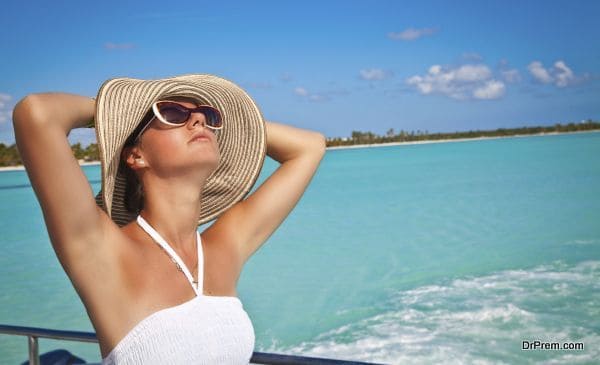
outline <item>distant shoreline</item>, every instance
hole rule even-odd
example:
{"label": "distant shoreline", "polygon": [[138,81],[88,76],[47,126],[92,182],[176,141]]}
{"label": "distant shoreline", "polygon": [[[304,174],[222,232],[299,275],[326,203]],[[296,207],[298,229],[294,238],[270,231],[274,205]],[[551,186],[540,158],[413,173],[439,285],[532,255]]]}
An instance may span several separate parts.
{"label": "distant shoreline", "polygon": [[[360,144],[344,146],[331,146],[325,149],[330,150],[364,148],[369,148],[402,145],[412,145],[438,143],[461,142],[507,138],[556,135],[586,133],[598,133],[600,130],[588,130],[584,131],[560,132],[545,132],[533,134],[521,134],[506,136],[475,137],[471,138],[440,139],[436,140],[409,141],[399,142],[380,143],[370,144]],[[23,165],[0,167],[0,172],[5,171],[20,171],[25,169]],[[101,161],[88,161],[84,162],[79,162],[80,166],[96,165],[100,165]]]}
{"label": "distant shoreline", "polygon": [[[3,171],[18,171],[25,170],[23,165],[18,165],[16,166],[12,166],[0,167],[0,172]],[[82,166],[95,165],[99,165],[102,163],[99,161],[88,161],[84,162],[80,162],[79,165]]]}
{"label": "distant shoreline", "polygon": [[342,149],[363,148],[382,147],[400,145],[405,145],[426,144],[437,143],[460,142],[494,139],[522,137],[538,136],[559,135],[566,134],[589,133],[600,132],[600,130],[587,130],[585,131],[559,132],[546,132],[531,134],[520,134],[505,136],[499,136],[463,138],[440,139],[436,140],[409,141],[367,144],[360,144],[344,146],[332,146],[325,148],[328,150]]}

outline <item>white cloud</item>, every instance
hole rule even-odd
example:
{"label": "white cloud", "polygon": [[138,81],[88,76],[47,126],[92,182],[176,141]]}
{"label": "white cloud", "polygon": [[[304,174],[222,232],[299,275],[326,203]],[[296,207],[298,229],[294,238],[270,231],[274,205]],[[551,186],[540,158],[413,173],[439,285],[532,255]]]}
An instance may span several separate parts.
{"label": "white cloud", "polygon": [[520,82],[521,78],[519,71],[516,69],[510,69],[506,70],[502,70],[501,73],[502,76],[505,81],[511,83]]}
{"label": "white cloud", "polygon": [[538,81],[544,83],[551,83],[553,80],[549,73],[543,66],[541,62],[537,61],[533,61],[528,65],[528,69],[532,76]]}
{"label": "white cloud", "polygon": [[465,62],[471,61],[469,62],[479,62],[483,60],[483,57],[479,54],[475,52],[466,52],[462,54],[462,57]]}
{"label": "white cloud", "polygon": [[308,91],[305,88],[301,87],[297,87],[294,89],[294,93],[299,96],[306,96],[308,95]]}
{"label": "white cloud", "polygon": [[309,94],[308,96],[308,100],[317,102],[329,100],[329,97],[325,95],[319,94]]}
{"label": "white cloud", "polygon": [[500,59],[498,67],[501,77],[502,75],[502,79],[508,83],[516,83],[521,81],[521,76],[520,72],[516,69],[512,68],[509,67],[509,62],[505,59]]}
{"label": "white cloud", "polygon": [[12,98],[10,95],[2,93],[0,93],[0,109],[6,108],[5,107],[7,102],[11,100]]}
{"label": "white cloud", "polygon": [[438,31],[434,28],[425,28],[417,29],[413,28],[409,28],[401,32],[391,32],[387,34],[390,39],[397,40],[410,41],[415,40],[424,36],[431,35]]}
{"label": "white cloud", "polygon": [[385,70],[374,68],[371,69],[366,69],[360,70],[360,77],[361,79],[369,81],[382,80],[389,78],[393,76],[393,73]]}
{"label": "white cloud", "polygon": [[12,96],[8,94],[2,93],[0,93],[0,123],[3,123],[12,120],[12,108],[9,109],[8,104],[12,99]]}
{"label": "white cloud", "polygon": [[564,87],[570,84],[575,81],[575,77],[572,71],[563,61],[559,60],[559,61],[555,62],[554,67],[556,71],[555,74],[555,82],[558,87]]}
{"label": "white cloud", "polygon": [[545,68],[541,62],[537,61],[533,61],[527,66],[530,73],[536,81],[546,84],[550,84],[551,83],[558,87],[567,87],[585,79],[585,77],[577,77],[564,61],[558,59],[551,68]]}
{"label": "white cloud", "polygon": [[477,88],[473,91],[473,96],[478,99],[496,99],[500,97],[504,94],[505,90],[505,85],[501,81],[493,80],[488,80],[484,85]]}
{"label": "white cloud", "polygon": [[300,97],[310,101],[316,102],[325,101],[329,99],[330,98],[326,95],[317,93],[312,93],[310,92],[306,89],[302,87],[296,87],[294,90],[294,94]]}
{"label": "white cloud", "polygon": [[505,90],[504,82],[493,79],[492,73],[486,65],[478,64],[466,64],[455,68],[445,68],[440,65],[432,65],[424,76],[415,75],[407,79],[406,83],[414,87],[422,94],[442,94],[455,99],[462,100],[473,98],[478,99],[496,99],[502,96]]}
{"label": "white cloud", "polygon": [[295,95],[305,100],[313,102],[322,102],[330,100],[332,96],[346,95],[348,92],[342,89],[338,90],[332,90],[315,93],[316,92],[310,92],[303,87],[296,87],[293,91]]}
{"label": "white cloud", "polygon": [[467,64],[460,67],[450,72],[455,74],[455,80],[463,82],[475,82],[487,79],[491,76],[491,72],[487,66],[483,65],[471,65]]}

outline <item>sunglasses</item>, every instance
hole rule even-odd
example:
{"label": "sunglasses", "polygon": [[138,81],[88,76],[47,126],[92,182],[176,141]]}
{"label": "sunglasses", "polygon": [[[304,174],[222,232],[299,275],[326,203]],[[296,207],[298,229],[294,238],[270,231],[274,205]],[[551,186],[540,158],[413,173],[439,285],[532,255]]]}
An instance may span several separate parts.
{"label": "sunglasses", "polygon": [[189,108],[175,102],[169,101],[157,101],[152,104],[152,108],[154,115],[137,134],[134,141],[137,141],[145,130],[156,117],[162,123],[173,126],[180,126],[185,124],[193,113],[199,112],[205,116],[205,126],[214,130],[218,130],[223,128],[223,120],[221,114],[218,109],[204,104],[194,108]]}

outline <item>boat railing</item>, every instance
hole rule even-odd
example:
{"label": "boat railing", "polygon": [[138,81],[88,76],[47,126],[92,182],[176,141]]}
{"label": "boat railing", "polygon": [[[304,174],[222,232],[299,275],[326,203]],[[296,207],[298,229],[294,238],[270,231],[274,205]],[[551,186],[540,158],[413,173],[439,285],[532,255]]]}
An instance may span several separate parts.
{"label": "boat railing", "polygon": [[[28,344],[29,362],[30,365],[40,365],[40,361],[38,343],[38,338],[46,338],[50,339],[83,342],[98,343],[97,335],[93,332],[70,331],[31,327],[6,325],[0,324],[0,334],[23,336],[27,337]],[[251,364],[280,365],[299,365],[303,364],[318,365],[383,365],[379,364],[326,358],[311,357],[260,352],[254,351],[250,361]]]}

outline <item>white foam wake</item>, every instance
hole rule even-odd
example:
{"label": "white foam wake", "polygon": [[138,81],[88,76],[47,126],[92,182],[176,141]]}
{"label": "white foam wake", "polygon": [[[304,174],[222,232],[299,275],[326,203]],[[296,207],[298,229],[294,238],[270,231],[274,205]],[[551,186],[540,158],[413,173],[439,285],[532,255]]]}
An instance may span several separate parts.
{"label": "white foam wake", "polygon": [[[291,348],[275,346],[264,351],[281,352],[301,355],[395,364],[524,364],[541,362],[547,364],[589,364],[600,358],[600,335],[599,331],[600,305],[600,261],[587,261],[571,267],[559,262],[526,270],[510,270],[480,277],[458,279],[445,284],[426,286],[399,292],[390,301],[390,310],[373,317],[335,329]],[[531,341],[536,340],[551,342],[584,342],[584,351],[525,351],[521,349],[523,340]]]}

